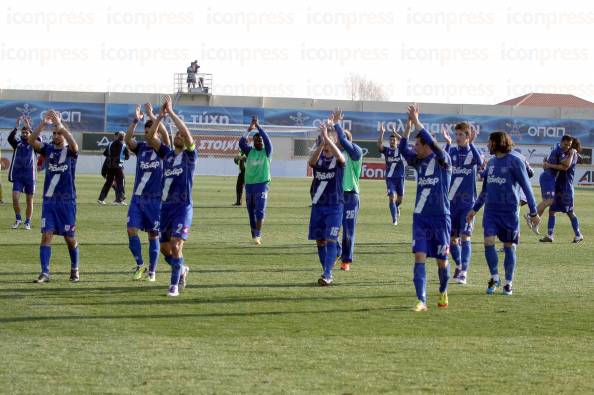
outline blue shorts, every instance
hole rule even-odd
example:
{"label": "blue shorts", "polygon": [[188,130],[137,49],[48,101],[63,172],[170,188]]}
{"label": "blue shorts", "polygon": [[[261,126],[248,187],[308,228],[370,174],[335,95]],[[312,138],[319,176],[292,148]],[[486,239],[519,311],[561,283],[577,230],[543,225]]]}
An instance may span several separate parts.
{"label": "blue shorts", "polygon": [[160,242],[168,242],[172,238],[180,238],[184,240],[188,240],[189,231],[192,223],[193,211],[192,205],[167,205],[163,204],[160,213],[160,223],[159,227],[160,233]]}
{"label": "blue shorts", "polygon": [[14,180],[12,181],[13,185],[12,191],[15,192],[23,193],[23,192],[27,195],[33,195],[35,192],[36,183],[32,180]]}
{"label": "blue shorts", "polygon": [[471,236],[474,228],[474,220],[470,223],[466,222],[466,217],[469,211],[473,209],[470,207],[462,208],[458,208],[452,207],[451,212],[451,236],[456,238],[462,236],[462,235]]}
{"label": "blue shorts", "polygon": [[427,217],[415,214],[413,216],[413,236],[412,249],[413,253],[420,252],[424,253],[429,257],[445,260],[448,258],[450,241],[451,227],[451,219],[449,215]]}
{"label": "blue shorts", "polygon": [[54,200],[46,201],[44,200],[42,205],[41,224],[41,233],[46,233],[50,232],[56,235],[70,237],[74,237],[76,228],[76,212],[77,210],[75,201],[68,201]]}
{"label": "blue shorts", "polygon": [[518,244],[519,242],[520,229],[519,220],[519,216],[517,212],[507,213],[485,211],[483,217],[484,238],[488,237],[497,236],[501,242]]}
{"label": "blue shorts", "polygon": [[550,206],[550,210],[557,212],[566,213],[572,212],[574,209],[574,190],[561,191],[557,190],[555,194],[554,201],[552,205]]}
{"label": "blue shorts", "polygon": [[264,219],[267,205],[267,200],[269,188],[269,183],[261,183],[257,184],[246,184],[245,188],[246,190],[246,206],[250,214],[254,216],[256,220],[260,220]]}
{"label": "blue shorts", "polygon": [[555,195],[555,178],[550,173],[546,172],[542,172],[539,178],[539,182],[541,189],[541,195],[543,200],[553,199]]}
{"label": "blue shorts", "polygon": [[127,228],[136,228],[146,232],[152,231],[153,232],[159,232],[159,228],[161,207],[161,200],[149,200],[141,199],[135,196],[134,196],[131,201],[128,211],[127,224]]}
{"label": "blue shorts", "polygon": [[317,205],[313,205],[311,209],[311,214],[310,219],[308,240],[332,240],[337,241],[338,239],[339,231],[342,223],[343,205],[335,205],[329,206]]}
{"label": "blue shorts", "polygon": [[403,177],[399,177],[395,178],[386,178],[387,191],[387,195],[393,195],[402,196],[404,195],[405,183],[405,178]]}

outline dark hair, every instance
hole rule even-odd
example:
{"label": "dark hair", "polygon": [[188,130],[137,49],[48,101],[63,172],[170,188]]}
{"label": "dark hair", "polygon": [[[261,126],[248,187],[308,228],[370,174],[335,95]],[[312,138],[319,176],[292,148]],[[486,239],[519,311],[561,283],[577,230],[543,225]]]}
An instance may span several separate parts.
{"label": "dark hair", "polygon": [[257,138],[255,137],[260,137],[261,138],[262,137],[260,133],[256,133],[253,135],[253,139]]}
{"label": "dark hair", "polygon": [[581,153],[582,149],[580,140],[576,138],[572,138],[572,143],[571,148],[575,149],[577,153]]}
{"label": "dark hair", "polygon": [[572,141],[574,138],[570,135],[563,135],[561,139],[561,141]]}
{"label": "dark hair", "polygon": [[491,148],[493,152],[498,153],[508,153],[512,151],[513,145],[513,141],[510,135],[505,132],[501,131],[497,132],[490,133],[489,140],[492,144]]}
{"label": "dark hair", "polygon": [[153,120],[148,120],[146,123],[145,121],[144,128],[148,128],[152,127],[153,123]]}
{"label": "dark hair", "polygon": [[32,132],[31,128],[29,128],[25,126],[24,125],[21,129],[21,131],[27,131]]}
{"label": "dark hair", "polygon": [[421,144],[426,145],[429,143],[419,134],[417,134],[416,139],[418,139]]}
{"label": "dark hair", "polygon": [[467,135],[465,136],[470,137],[470,127],[468,123],[466,122],[461,122],[455,125],[455,131],[459,131],[458,130],[462,131]]}

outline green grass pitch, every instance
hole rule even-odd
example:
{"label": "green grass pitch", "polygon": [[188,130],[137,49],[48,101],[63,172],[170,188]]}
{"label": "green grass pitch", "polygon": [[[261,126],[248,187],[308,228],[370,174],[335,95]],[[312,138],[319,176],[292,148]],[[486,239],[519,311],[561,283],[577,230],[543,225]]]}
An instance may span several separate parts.
{"label": "green grass pitch", "polygon": [[[156,283],[131,281],[133,262],[128,250],[125,226],[127,207],[98,206],[95,202],[102,180],[99,176],[78,175],[78,233],[81,261],[81,281],[77,284],[68,283],[69,259],[63,239],[54,239],[51,283],[40,285],[30,283],[39,273],[38,259],[40,199],[37,195],[32,232],[10,230],[14,212],[8,203],[0,207],[0,393],[330,393],[339,394],[439,392],[498,393],[594,393],[594,210],[594,190],[578,189],[575,204],[586,240],[578,245],[571,244],[572,233],[568,217],[558,217],[556,242],[542,246],[522,222],[522,239],[513,296],[485,295],[488,273],[483,253],[481,220],[477,227],[468,286],[450,284],[450,308],[437,310],[437,270],[434,262],[428,262],[428,313],[411,313],[416,298],[412,282],[411,215],[415,186],[409,182],[399,226],[391,226],[383,181],[363,181],[355,260],[351,272],[335,272],[335,286],[320,288],[315,283],[321,271],[314,243],[306,239],[309,216],[309,179],[273,179],[261,247],[252,246],[245,208],[233,208],[235,179],[230,177],[196,177],[194,189],[194,225],[183,253],[191,269],[187,289],[177,298],[166,298],[170,269],[161,259]],[[3,173],[5,202],[10,187]],[[147,256],[146,237],[143,233],[143,253]]]}

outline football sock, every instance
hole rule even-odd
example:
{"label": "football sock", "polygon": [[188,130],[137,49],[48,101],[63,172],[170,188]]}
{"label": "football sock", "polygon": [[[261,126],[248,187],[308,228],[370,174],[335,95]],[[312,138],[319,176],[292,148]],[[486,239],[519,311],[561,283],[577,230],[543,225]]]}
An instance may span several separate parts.
{"label": "football sock", "polygon": [[498,275],[498,257],[495,245],[490,245],[492,246],[485,246],[485,256],[489,269],[491,276],[495,279],[494,275]]}
{"label": "football sock", "polygon": [[579,221],[577,217],[577,216],[573,215],[575,216],[571,217],[571,222],[573,230],[574,230],[575,236],[580,236],[581,234],[579,227]]}
{"label": "football sock", "polygon": [[336,260],[337,254],[337,243],[326,241],[326,252],[324,268],[324,277],[328,278],[332,278],[332,269]]}
{"label": "football sock", "polygon": [[460,244],[456,243],[457,244],[451,243],[450,246],[450,252],[453,260],[458,268],[461,266],[461,249]]}
{"label": "football sock", "polygon": [[41,269],[42,273],[49,274],[50,261],[51,255],[51,246],[47,245],[40,245],[40,255]]}
{"label": "football sock", "polygon": [[414,266],[414,272],[413,281],[415,288],[417,298],[424,303],[426,303],[426,277],[425,264],[421,262],[416,262]]}
{"label": "football sock", "polygon": [[138,235],[134,235],[136,236],[129,236],[129,248],[136,262],[137,266],[142,266],[143,264],[142,251],[141,243],[140,239]]}
{"label": "football sock", "polygon": [[78,269],[79,263],[79,248],[78,243],[75,248],[71,249],[69,249],[69,253],[71,262],[71,270]]}
{"label": "football sock", "polygon": [[16,220],[17,222],[22,221],[22,218],[20,212],[19,214],[15,214]]}
{"label": "football sock", "polygon": [[171,277],[170,284],[173,285],[177,286],[179,283],[180,278],[181,274],[181,270],[182,266],[183,258],[170,258],[171,269],[172,269],[171,273]]}
{"label": "football sock", "polygon": [[462,240],[461,259],[462,271],[466,272],[468,269],[470,263],[472,252],[471,241],[469,240]]}
{"label": "football sock", "polygon": [[396,203],[394,202],[389,202],[389,207],[391,215],[392,221],[393,222],[395,222],[397,217],[397,210]]}
{"label": "football sock", "polygon": [[157,265],[158,261],[159,251],[160,247],[160,243],[158,239],[153,240],[149,239],[149,272],[154,273],[156,270]]}
{"label": "football sock", "polygon": [[556,218],[555,216],[549,216],[548,221],[548,235],[551,239],[553,237]]}
{"label": "football sock", "polygon": [[439,292],[442,293],[446,292],[448,287],[448,282],[450,278],[450,268],[449,264],[444,268],[438,268],[438,275],[440,284],[439,288]]}
{"label": "football sock", "polygon": [[513,280],[513,276],[516,263],[516,250],[515,245],[511,247],[504,247],[505,256],[504,261],[505,276],[506,282],[511,282]]}

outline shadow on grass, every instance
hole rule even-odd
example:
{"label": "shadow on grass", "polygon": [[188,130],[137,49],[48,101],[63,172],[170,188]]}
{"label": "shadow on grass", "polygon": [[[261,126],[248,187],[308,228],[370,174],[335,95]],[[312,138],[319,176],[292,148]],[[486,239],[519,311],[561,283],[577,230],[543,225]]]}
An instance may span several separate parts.
{"label": "shadow on grass", "polygon": [[309,310],[293,311],[243,312],[215,313],[188,313],[166,314],[156,314],[150,315],[146,314],[122,315],[95,315],[97,316],[85,315],[77,316],[71,315],[36,317],[10,317],[0,318],[0,323],[34,322],[41,321],[89,320],[106,320],[129,319],[171,319],[194,318],[244,317],[275,316],[305,315],[303,314],[327,314],[344,313],[348,314],[359,313],[365,313],[377,311],[410,311],[410,306],[392,306],[394,307],[370,308],[340,309],[336,309],[313,311]]}

